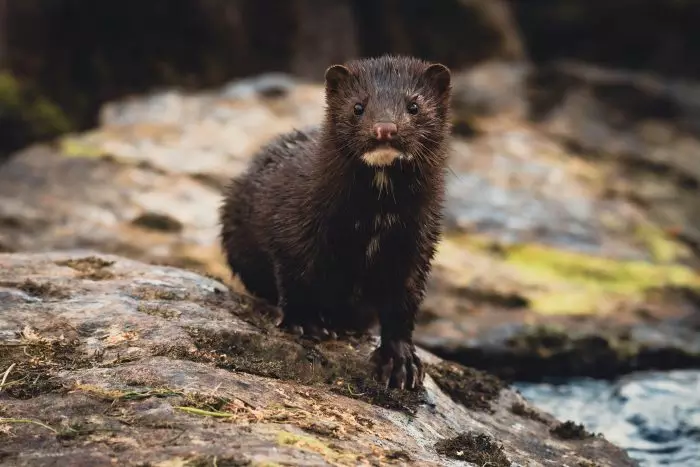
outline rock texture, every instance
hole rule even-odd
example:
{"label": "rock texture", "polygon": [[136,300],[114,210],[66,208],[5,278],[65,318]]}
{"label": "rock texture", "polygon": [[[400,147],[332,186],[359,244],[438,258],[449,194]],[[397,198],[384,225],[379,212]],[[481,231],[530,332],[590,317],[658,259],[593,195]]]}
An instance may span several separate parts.
{"label": "rock texture", "polygon": [[484,465],[584,465],[619,466],[634,465],[622,452],[599,437],[577,431],[528,406],[521,397],[491,376],[448,363],[422,351],[428,366],[425,391],[410,393],[379,388],[367,378],[367,359],[375,340],[338,341],[316,346],[298,341],[274,329],[275,309],[227,290],[222,283],[180,269],[154,266],[116,256],[86,250],[27,254],[0,254],[0,465],[27,466],[50,465],[444,465]]}
{"label": "rock texture", "polygon": [[607,166],[608,174],[606,181],[609,199],[628,199],[647,209],[652,219],[674,231],[676,236],[683,238],[696,252],[700,252],[700,215],[696,208],[700,183],[700,165],[696,162],[700,154],[700,83],[691,81],[664,79],[650,73],[635,73],[603,69],[579,63],[563,62],[531,72],[528,82],[531,97],[530,116],[545,127],[546,132],[561,140],[580,156]]}
{"label": "rock texture", "polygon": [[[691,208],[699,193],[692,183],[677,183],[678,177],[694,180],[693,167],[686,166],[700,148],[691,132],[670,140],[686,148],[685,156],[663,160],[662,146],[643,146],[644,133],[635,126],[620,127],[600,118],[600,112],[578,115],[568,103],[582,92],[612,78],[565,67],[568,74],[579,73],[578,84],[561,90],[553,86],[548,100],[538,71],[514,62],[494,62],[455,77],[455,125],[472,132],[456,132],[453,140],[447,211],[448,231],[439,251],[418,330],[419,341],[438,354],[509,377],[527,379],[566,374],[607,376],[636,369],[696,366],[700,363],[698,344],[698,254],[691,240],[697,212]],[[29,147],[0,167],[0,249],[7,251],[45,251],[70,248],[88,248],[153,263],[174,265],[213,275],[241,290],[230,278],[217,242],[218,229],[216,214],[224,181],[243,170],[252,152],[275,134],[319,121],[323,110],[322,88],[279,74],[265,74],[202,93],[190,94],[170,91],[108,104],[101,112],[101,126],[86,133],[69,135],[54,144]],[[625,140],[637,149],[636,161],[645,161],[660,156],[633,180],[624,171],[623,151],[615,152],[603,143]],[[607,99],[620,98],[637,85],[607,86]],[[606,140],[594,139],[583,128],[605,128]],[[599,94],[584,94],[594,109]],[[662,122],[665,128],[676,128],[675,119]],[[643,109],[644,93],[633,100]],[[626,119],[641,114],[629,110]],[[510,92],[498,93],[499,84]]]}

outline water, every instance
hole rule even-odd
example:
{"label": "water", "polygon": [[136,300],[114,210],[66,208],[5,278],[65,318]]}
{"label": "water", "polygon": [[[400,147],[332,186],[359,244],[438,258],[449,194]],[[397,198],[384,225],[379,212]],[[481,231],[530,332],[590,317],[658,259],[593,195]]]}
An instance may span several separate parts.
{"label": "water", "polygon": [[626,377],[616,382],[608,382],[585,379],[571,380],[562,385],[521,383],[515,385],[523,395],[539,407],[562,420],[572,420],[583,424],[589,431],[602,433],[610,441],[627,450],[630,456],[645,467],[662,466],[700,466],[700,371],[673,371],[640,373]]}

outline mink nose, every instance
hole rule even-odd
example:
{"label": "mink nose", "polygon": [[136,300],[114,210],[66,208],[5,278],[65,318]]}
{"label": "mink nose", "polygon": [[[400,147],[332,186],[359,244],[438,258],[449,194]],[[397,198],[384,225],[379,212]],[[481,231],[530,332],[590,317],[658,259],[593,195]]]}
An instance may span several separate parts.
{"label": "mink nose", "polygon": [[387,141],[391,139],[396,136],[397,132],[397,128],[396,124],[388,122],[381,122],[374,125],[374,130],[377,140],[382,141]]}

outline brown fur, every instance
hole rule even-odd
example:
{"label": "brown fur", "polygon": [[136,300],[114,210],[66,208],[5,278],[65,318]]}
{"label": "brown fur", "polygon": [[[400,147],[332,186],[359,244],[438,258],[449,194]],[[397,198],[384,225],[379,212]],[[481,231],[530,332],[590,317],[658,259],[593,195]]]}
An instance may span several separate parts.
{"label": "brown fur", "polygon": [[[283,134],[258,151],[246,173],[230,182],[221,210],[222,242],[230,266],[251,293],[279,304],[284,314],[283,326],[303,328],[304,332],[365,332],[378,320],[381,327],[381,344],[373,356],[380,379],[395,387],[414,387],[422,381],[423,371],[412,342],[416,313],[424,295],[425,284],[441,229],[449,122],[450,72],[446,67],[407,57],[382,56],[329,67],[326,73],[326,116],[322,126]],[[378,122],[394,122],[399,130],[389,143],[376,141],[373,125]],[[357,103],[364,105],[364,113],[357,115],[354,111]],[[419,111],[412,113],[407,108],[414,101]]]}

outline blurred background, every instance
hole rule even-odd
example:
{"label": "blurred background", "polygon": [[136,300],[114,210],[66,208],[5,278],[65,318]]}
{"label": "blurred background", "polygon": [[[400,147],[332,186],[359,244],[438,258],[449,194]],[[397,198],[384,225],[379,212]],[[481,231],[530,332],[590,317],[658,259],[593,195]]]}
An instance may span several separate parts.
{"label": "blurred background", "polygon": [[438,255],[417,334],[418,342],[441,356],[496,373],[513,382],[536,403],[564,419],[575,419],[624,447],[645,465],[699,465],[700,459],[700,161],[700,2],[693,0],[439,0],[334,0],[154,0],[148,1],[0,0],[0,253],[86,247],[151,262],[188,268],[231,282],[216,241],[218,203],[225,180],[243,170],[253,152],[275,134],[319,121],[323,111],[322,78],[325,67],[355,57],[401,52],[444,63],[454,71],[454,122],[445,237]]}

